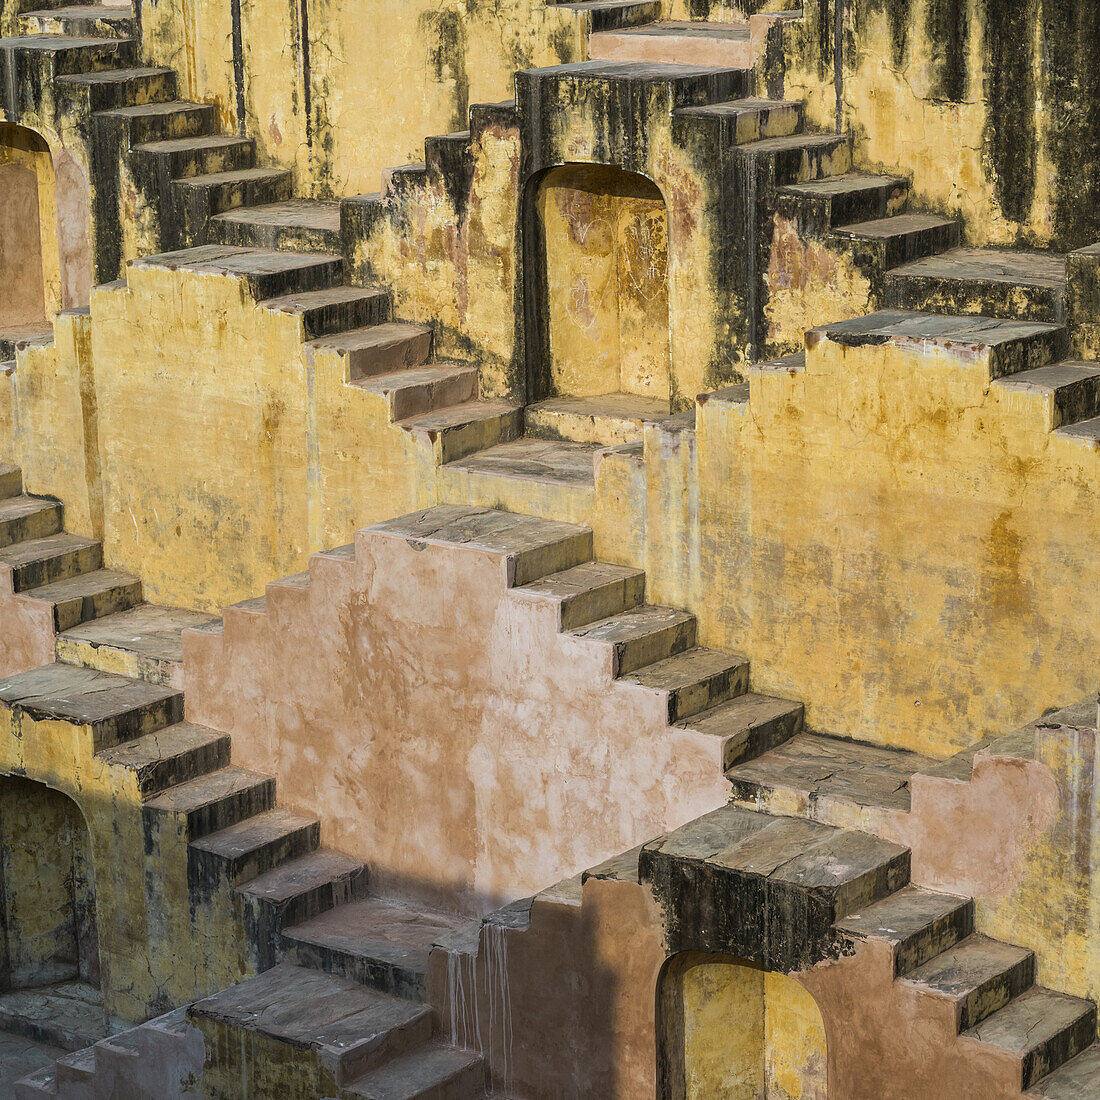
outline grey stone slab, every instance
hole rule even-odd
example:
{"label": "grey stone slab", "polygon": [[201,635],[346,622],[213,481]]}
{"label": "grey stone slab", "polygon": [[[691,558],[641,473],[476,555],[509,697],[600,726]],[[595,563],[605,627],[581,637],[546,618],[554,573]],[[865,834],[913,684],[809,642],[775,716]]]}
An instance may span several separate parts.
{"label": "grey stone slab", "polygon": [[120,713],[174,699],[182,700],[182,696],[173,690],[94,670],[58,665],[52,665],[0,680],[0,701],[32,712],[81,724],[93,724],[116,716]]}
{"label": "grey stone slab", "polygon": [[931,277],[941,279],[993,282],[1047,287],[1055,289],[1064,287],[1066,281],[1065,255],[1053,252],[1037,252],[984,249],[956,248],[937,256],[921,259],[895,269],[895,275]]}
{"label": "grey stone slab", "polygon": [[1095,1100],[1100,1094],[1100,1043],[1094,1043],[1083,1052],[1040,1081],[1026,1095],[1033,1097],[1041,1097],[1047,1100]]}
{"label": "grey stone slab", "polygon": [[594,459],[600,449],[598,444],[581,443],[533,438],[528,437],[496,445],[448,464],[448,469],[478,474],[594,488]]}

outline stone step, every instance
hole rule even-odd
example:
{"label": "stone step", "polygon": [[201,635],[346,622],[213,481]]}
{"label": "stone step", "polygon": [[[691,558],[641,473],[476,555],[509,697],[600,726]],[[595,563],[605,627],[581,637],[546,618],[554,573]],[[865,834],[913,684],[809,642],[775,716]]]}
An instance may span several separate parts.
{"label": "stone step", "polygon": [[1095,1043],[1041,1080],[1026,1093],[1027,1097],[1040,1097],[1049,1100],[1093,1100],[1100,1095],[1100,1043]]}
{"label": "stone step", "polygon": [[757,194],[762,198],[778,189],[794,183],[823,179],[848,173],[851,168],[851,140],[848,134],[822,133],[802,133],[779,138],[769,138],[740,145],[737,150],[738,159],[745,169],[756,176]]}
{"label": "stone step", "polygon": [[1045,408],[1045,417],[1051,430],[1092,418],[1100,413],[1100,363],[1065,361],[1019,373],[995,380],[993,385],[1008,392],[1021,401],[1040,402]]}
{"label": "stone step", "polygon": [[508,401],[500,400],[477,400],[399,421],[405,429],[424,438],[436,447],[439,462],[444,465],[503,442],[517,438],[522,430],[523,408]]}
{"label": "stone step", "polygon": [[723,769],[727,771],[740,763],[758,756],[800,734],[804,723],[804,708],[802,703],[751,693],[745,693],[733,699],[704,710],[677,724],[682,728],[720,738],[723,743]]}
{"label": "stone step", "polygon": [[92,728],[95,752],[171,726],[183,720],[183,695],[177,691],[102,672],[54,664],[0,680],[0,705],[23,722],[53,721]]}
{"label": "stone step", "polygon": [[429,1007],[393,997],[349,980],[302,968],[282,964],[192,1005],[187,1014],[205,1035],[210,1060],[206,1072],[206,1086],[217,1088],[218,1081],[232,1082],[235,1087],[257,1095],[249,1088],[251,1035],[287,1047],[280,1061],[280,1084],[291,1095],[311,1096],[332,1095],[332,1084],[343,1087],[364,1074],[430,1041],[432,1030],[432,1012]]}
{"label": "stone step", "polygon": [[1066,256],[1058,253],[961,248],[956,247],[939,255],[906,263],[889,273],[885,287],[885,303],[892,307],[956,314],[978,315],[1061,324],[1065,318]]}
{"label": "stone step", "polygon": [[738,765],[728,772],[733,798],[769,812],[782,807],[783,812],[831,822],[871,808],[907,812],[910,807],[910,781],[913,774],[935,766],[937,762],[913,752],[809,733],[801,733],[755,758]]}
{"label": "stone step", "polygon": [[400,420],[441,409],[477,400],[479,387],[479,371],[477,367],[465,364],[437,364],[407,369],[392,373],[355,380],[352,384],[362,390],[378,394],[389,402],[391,420]]}
{"label": "stone step", "polygon": [[54,337],[52,322],[38,322],[31,324],[7,327],[0,330],[0,358],[5,364],[4,370],[8,373],[13,372],[16,368],[15,362],[17,351],[27,347],[52,345]]}
{"label": "stone step", "polygon": [[467,919],[410,902],[368,896],[336,907],[300,924],[284,928],[282,936],[290,962],[353,980],[394,995],[418,1001],[427,1000],[427,974],[429,954],[436,941],[470,924]]}
{"label": "stone step", "polygon": [[645,572],[637,569],[590,560],[566,570],[548,575],[515,590],[514,597],[522,599],[549,600],[558,603],[560,630],[571,631],[593,622],[609,618],[640,605],[644,599]]}
{"label": "stone step", "polygon": [[888,270],[918,258],[935,255],[958,246],[960,231],[959,221],[931,215],[907,213],[863,222],[835,227],[833,231],[834,236],[844,242],[849,242],[871,257],[879,270]]}
{"label": "stone step", "polygon": [[[73,1053],[81,1052],[118,1029],[117,1023],[108,1019],[104,1012],[102,995],[99,989],[79,980],[67,980],[41,986],[6,990],[0,1002],[0,1032],[17,1035]],[[58,1068],[55,1062],[52,1068],[55,1083]]]}
{"label": "stone step", "polygon": [[212,216],[232,209],[284,201],[290,199],[293,189],[293,177],[289,170],[258,167],[228,172],[217,172],[172,180],[172,191],[181,211],[186,239],[194,243],[205,241],[208,222]]}
{"label": "stone step", "polygon": [[126,145],[131,148],[153,142],[211,135],[217,131],[217,109],[211,105],[178,101],[149,102],[111,108],[97,112],[94,118],[97,125],[121,129],[126,136]]}
{"label": "stone step", "polygon": [[83,623],[135,607],[142,602],[141,580],[135,576],[106,569],[99,570],[63,579],[26,591],[24,595],[53,605],[55,630],[62,633]]}
{"label": "stone step", "polygon": [[60,1100],[92,1100],[94,1094],[92,1090],[96,1073],[96,1061],[94,1045],[72,1053],[56,1059],[54,1078],[56,1093]]}
{"label": "stone step", "polygon": [[85,100],[88,112],[100,112],[123,107],[172,101],[177,98],[178,80],[176,70],[162,67],[136,67],[62,76],[56,80],[59,88]]}
{"label": "stone step", "polygon": [[243,901],[253,960],[258,970],[275,965],[281,952],[281,935],[284,929],[300,924],[323,913],[364,896],[368,885],[368,870],[362,862],[342,853],[321,849],[294,858],[238,886],[237,892]]}
{"label": "stone step", "polygon": [[344,357],[347,363],[347,377],[349,381],[380,375],[384,375],[422,365],[431,358],[432,334],[430,326],[393,322],[379,324],[337,333],[311,341],[309,347],[315,351],[331,351]]}
{"label": "stone step", "polygon": [[669,724],[685,720],[747,691],[749,678],[749,661],[743,657],[699,646],[646,666],[632,674],[622,677],[624,683],[633,684],[651,692],[666,701]]}
{"label": "stone step", "polygon": [[370,1100],[473,1100],[484,1095],[486,1072],[483,1057],[478,1053],[437,1043],[429,1043],[395,1059],[348,1084],[344,1089],[345,1095]]}
{"label": "stone step", "polygon": [[643,26],[592,34],[589,39],[589,59],[652,64],[676,64],[750,70],[755,62],[749,24],[666,21],[662,21]]}
{"label": "stone step", "polygon": [[953,1014],[959,1033],[974,1027],[1031,986],[1035,975],[1035,957],[1031,951],[975,933],[910,972],[900,979],[915,989],[942,1000]]}
{"label": "stone step", "polygon": [[646,604],[632,608],[613,616],[586,625],[570,632],[572,637],[600,647],[609,647],[611,675],[617,678],[695,647],[697,622],[694,615],[677,609]]}
{"label": "stone step", "polygon": [[1033,986],[987,1017],[976,1026],[964,1032],[966,1037],[1001,1048],[1020,1062],[1020,1088],[1026,1089],[1088,1048],[1096,1038],[1097,1010],[1092,1002]]}
{"label": "stone step", "polygon": [[296,199],[281,202],[241,207],[215,215],[208,225],[208,238],[211,242],[286,251],[338,253],[342,251],[339,203]]}
{"label": "stone step", "polygon": [[539,438],[613,446],[637,441],[642,438],[643,424],[670,417],[669,401],[626,393],[617,393],[597,396],[553,398],[528,405],[524,411],[525,434]]}
{"label": "stone step", "polygon": [[800,101],[787,101],[749,97],[697,107],[681,107],[673,112],[673,131],[675,136],[682,125],[705,125],[716,127],[724,144],[740,145],[767,139],[787,137],[802,132],[804,121],[804,104]]}
{"label": "stone step", "polygon": [[145,803],[144,810],[147,822],[174,820],[183,836],[191,842],[272,809],[275,803],[275,781],[272,777],[234,766],[229,766],[166,789]]}
{"label": "stone step", "polygon": [[103,565],[102,545],[99,541],[62,533],[14,543],[0,550],[0,563],[11,569],[14,592],[22,592],[81,574],[99,570]]}
{"label": "stone step", "polygon": [[130,270],[152,267],[192,271],[196,273],[222,275],[240,280],[246,284],[252,297],[257,300],[276,301],[322,289],[330,289],[342,275],[343,263],[340,257],[334,255],[290,253],[216,245],[206,245],[130,260]]}
{"label": "stone step", "polygon": [[141,603],[131,609],[100,617],[69,629],[58,635],[55,644],[57,659],[62,662],[129,676],[156,684],[182,687],[182,634],[185,629],[200,629],[216,621],[214,617],[201,613]]}
{"label": "stone step", "polygon": [[1100,416],[1058,428],[1055,434],[1073,442],[1078,442],[1094,448],[1100,447]]}
{"label": "stone step", "polygon": [[22,472],[19,466],[8,464],[0,464],[0,500],[6,500],[23,494],[23,487]]}
{"label": "stone step", "polygon": [[185,722],[181,722],[154,733],[139,737],[101,752],[98,759],[106,766],[128,768],[135,773],[139,793],[144,799],[212,772],[228,768],[231,755],[231,735]]}
{"label": "stone step", "polygon": [[854,172],[849,172],[824,179],[790,184],[780,190],[777,199],[777,210],[782,215],[797,221],[800,233],[805,237],[823,237],[833,228],[893,217],[904,212],[909,196],[909,182],[902,177]]}
{"label": "stone step", "polygon": [[639,859],[640,880],[650,884],[665,914],[669,951],[692,950],[730,954],[782,972],[805,969],[835,955],[835,922],[902,888],[909,880],[910,851],[870,834],[826,826],[796,818],[778,817],[726,805],[643,846]]}
{"label": "stone step", "polygon": [[54,1064],[39,1070],[15,1082],[13,1095],[15,1100],[44,1100],[57,1097],[55,1082],[56,1071]]}
{"label": "stone step", "polygon": [[62,529],[62,506],[57,502],[25,495],[21,495],[0,500],[0,548],[7,548],[19,543],[42,539],[60,534]]}
{"label": "stone step", "polygon": [[264,308],[273,311],[293,314],[301,317],[306,340],[312,340],[330,333],[377,324],[388,319],[392,308],[392,297],[388,289],[333,286],[269,299],[262,302]]}
{"label": "stone step", "polygon": [[808,355],[825,340],[850,348],[888,344],[901,348],[936,349],[944,359],[956,358],[961,369],[983,371],[990,381],[1064,359],[1068,343],[1066,330],[1059,326],[1023,321],[1018,322],[986,317],[961,317],[893,310],[882,310],[866,316],[822,326],[806,333]]}
{"label": "stone step", "polygon": [[215,887],[224,883],[235,885],[255,878],[289,861],[315,851],[320,844],[320,824],[318,818],[280,809],[273,809],[247,818],[225,828],[191,841],[188,859],[188,880],[207,887]]}
{"label": "stone step", "polygon": [[130,38],[137,30],[132,8],[101,5],[73,5],[46,10],[23,12],[18,20],[25,34],[55,34],[73,37],[120,38]]}
{"label": "stone step", "polygon": [[0,73],[6,80],[0,84],[5,90],[17,88],[24,71],[33,67],[43,82],[62,75],[93,72],[132,66],[138,61],[138,43],[132,38],[51,34],[31,34],[0,39]]}
{"label": "stone step", "polygon": [[469,503],[483,503],[506,507],[511,497],[516,508],[530,503],[529,486],[514,483],[534,482],[563,489],[594,493],[595,485],[594,465],[601,451],[600,445],[546,439],[527,435],[475,452],[445,466],[444,485],[463,483],[456,491],[470,494]]}
{"label": "stone step", "polygon": [[441,135],[433,135],[425,138],[424,147],[425,156],[424,160],[425,168],[429,175],[442,180],[448,180],[467,176],[472,171],[473,163],[471,148],[471,133],[468,129]]}
{"label": "stone step", "polygon": [[385,168],[381,175],[381,197],[400,200],[402,192],[407,192],[424,186],[428,179],[427,165],[423,161]]}
{"label": "stone step", "polygon": [[838,930],[853,941],[879,940],[889,945],[893,961],[893,976],[901,976],[911,972],[970,936],[974,929],[974,900],[908,886],[898,892],[846,917],[837,923]]}
{"label": "stone step", "polygon": [[592,560],[592,530],[584,526],[547,520],[486,508],[456,505],[440,505],[367,528],[365,533],[372,538],[387,537],[413,541],[420,544],[468,549],[500,556],[506,587],[518,587]]}
{"label": "stone step", "polygon": [[662,7],[658,0],[581,0],[581,2],[568,2],[555,5],[587,20],[590,34],[613,30],[622,27],[645,25],[654,22],[659,19],[662,13]]}
{"label": "stone step", "polygon": [[255,160],[255,145],[254,140],[235,136],[214,134],[155,141],[133,146],[132,153],[136,156],[156,159],[160,179],[173,180],[215,173],[230,172],[251,168]]}

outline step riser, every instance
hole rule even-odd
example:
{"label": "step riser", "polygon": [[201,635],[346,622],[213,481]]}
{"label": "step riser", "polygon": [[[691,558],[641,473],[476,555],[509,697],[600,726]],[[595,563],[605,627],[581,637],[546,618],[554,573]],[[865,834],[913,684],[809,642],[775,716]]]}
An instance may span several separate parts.
{"label": "step riser", "polygon": [[335,259],[274,273],[242,276],[253,299],[259,302],[316,290],[328,289],[341,278],[343,269],[342,261]]}
{"label": "step riser", "polygon": [[341,905],[365,896],[368,888],[369,876],[366,868],[308,889],[286,901],[278,902],[245,893],[241,895],[246,938],[253,964],[259,972],[277,964],[283,946],[282,929],[299,924]]}
{"label": "step riser", "polygon": [[911,853],[906,851],[881,864],[868,873],[845,884],[835,897],[835,919],[839,920],[896,892],[910,882]]}
{"label": "step riser", "polygon": [[9,499],[23,494],[22,474],[20,468],[11,468],[0,474],[0,499]]}
{"label": "step riser", "polygon": [[23,516],[13,518],[0,522],[0,547],[5,547],[34,539],[43,538],[61,533],[61,506],[54,506]]}
{"label": "step riser", "polygon": [[383,323],[391,318],[392,300],[389,294],[376,294],[353,300],[306,311],[303,315],[303,325],[307,339],[315,339],[334,333]]}
{"label": "step riser", "polygon": [[124,133],[127,147],[159,141],[212,135],[216,130],[216,113],[214,108],[209,106],[196,106],[184,110],[129,117],[125,116],[121,119],[103,115],[103,123],[110,126],[120,126]]}
{"label": "step riser", "polygon": [[475,367],[469,371],[439,382],[431,382],[395,391],[390,396],[393,419],[398,420],[477,399],[479,388],[479,376]]}
{"label": "step riser", "polygon": [[175,101],[178,97],[178,78],[174,70],[137,76],[117,81],[86,84],[79,82],[57,86],[70,88],[72,98],[82,101],[86,111],[97,112],[123,107]]}
{"label": "step riser", "polygon": [[401,998],[423,1003],[427,998],[426,971],[396,964],[385,960],[356,955],[332,948],[296,940],[289,934],[281,937],[288,961],[297,965],[335,975]]}
{"label": "step riser", "polygon": [[959,1033],[975,1026],[994,1012],[1003,1007],[1014,997],[1020,994],[1034,983],[1035,971],[1035,960],[1033,956],[1027,956],[1010,969],[983,983],[959,1001],[957,1008],[957,1024]]}
{"label": "step riser", "polygon": [[97,750],[121,743],[165,728],[183,721],[183,695],[173,695],[164,700],[115,717],[99,726],[96,746]]}
{"label": "step riser", "polygon": [[1022,1064],[1022,1088],[1027,1089],[1083,1051],[1095,1041],[1097,1030],[1097,1013],[1095,1008],[1084,1014],[1070,1027],[1060,1032],[1026,1054]]}
{"label": "step riser", "polygon": [[150,797],[178,784],[183,783],[229,766],[231,759],[231,737],[226,735],[214,741],[161,762],[142,774],[139,780],[139,790],[143,796]]}
{"label": "step riser", "polygon": [[316,850],[320,842],[320,826],[318,821],[271,840],[245,856],[229,860],[218,854],[200,848],[190,847],[188,855],[188,883],[201,892],[207,893],[225,885],[234,885],[247,881],[276,867],[289,860]]}
{"label": "step riser", "polygon": [[931,277],[900,275],[887,275],[884,298],[889,307],[961,315],[978,315],[1007,319],[1059,324],[1065,319],[1065,295],[1062,289],[998,283],[961,283]]}
{"label": "step riser", "polygon": [[372,1070],[431,1041],[433,1027],[432,1012],[426,1012],[410,1023],[392,1029],[373,1045],[350,1049],[338,1061],[336,1076],[337,1083],[342,1086],[348,1085]]}
{"label": "step riser", "polygon": [[884,240],[871,240],[864,238],[857,238],[853,240],[842,234],[839,239],[844,244],[851,243],[857,252],[870,256],[879,269],[884,271],[913,261],[942,253],[958,246],[960,231],[957,222],[904,234]]}
{"label": "step riser", "polygon": [[84,623],[135,607],[142,602],[141,582],[136,580],[128,584],[117,586],[105,591],[63,601],[54,605],[55,629],[59,632],[71,629]]}
{"label": "step riser", "polygon": [[1065,358],[1068,351],[1068,335],[1063,327],[1050,332],[1001,345],[991,350],[989,363],[990,377],[994,379],[1041,367]]}
{"label": "step riser", "polygon": [[522,434],[523,420],[522,409],[515,409],[503,415],[444,429],[440,434],[441,460],[444,464],[458,460],[476,452],[487,449],[499,443],[515,440]]}
{"label": "step riser", "polygon": [[289,173],[281,176],[203,185],[181,183],[172,185],[176,200],[182,211],[187,243],[198,244],[205,241],[208,222],[212,215],[247,206],[262,205],[289,200],[292,196],[293,184]]}
{"label": "step riser", "polygon": [[645,587],[645,575],[636,576],[604,585],[565,600],[561,605],[561,631],[577,630],[591,623],[620,614],[641,605],[644,599]]}
{"label": "step riser", "polygon": [[20,565],[13,570],[13,587],[15,592],[22,592],[52,583],[99,570],[103,565],[102,544],[96,543],[85,547],[64,553],[46,560]]}
{"label": "step riser", "polygon": [[668,720],[670,724],[689,719],[705,710],[747,693],[749,680],[749,666],[747,661],[729,670],[710,676],[696,684],[677,689],[669,694]]}
{"label": "step riser", "polygon": [[[237,171],[252,168],[255,161],[254,143],[247,141],[205,150],[187,150],[169,153],[151,152],[135,150],[133,156],[151,162],[151,170],[163,178],[171,180],[212,173]],[[213,242],[235,244],[239,242]]]}
{"label": "step riser", "polygon": [[[739,764],[755,758],[791,739],[804,729],[804,708],[800,705],[782,715],[754,724],[736,737],[727,738],[723,748],[723,768],[727,771]],[[735,783],[731,799],[740,800]]]}
{"label": "step riser", "polygon": [[804,238],[818,239],[826,237],[830,230],[838,227],[895,216],[904,213],[908,206],[908,186],[890,183],[873,189],[861,189],[819,200],[792,196],[779,196],[778,213],[797,222],[799,234]]}
{"label": "step riser", "polygon": [[[208,223],[207,242],[238,247],[251,247],[283,252],[309,252],[338,254],[342,252],[342,240],[339,231],[258,224],[236,220],[221,220],[214,218]],[[206,170],[216,171],[220,169],[212,168]]]}
{"label": "step riser", "polygon": [[614,643],[613,675],[622,676],[692,648],[696,645],[697,622],[692,619],[685,622],[679,622],[642,637],[623,642]]}
{"label": "step riser", "polygon": [[1055,394],[1055,427],[1071,424],[1090,419],[1100,414],[1100,376],[1062,387]]}
{"label": "step riser", "polygon": [[432,336],[429,331],[413,336],[392,341],[383,345],[352,351],[347,354],[349,380],[358,380],[412,368],[427,363],[431,357],[432,345]]}
{"label": "step riser", "polygon": [[80,38],[131,38],[136,32],[136,24],[132,18],[101,18],[93,16],[73,17],[59,17],[51,15],[31,16],[25,14],[20,19],[20,34],[29,35],[49,34]]}
{"label": "step riser", "polygon": [[896,977],[904,976],[945,951],[949,950],[974,932],[974,903],[970,901],[946,916],[932,923],[896,947],[894,963]]}
{"label": "step riser", "polygon": [[761,199],[777,188],[796,183],[817,180],[846,173],[851,170],[851,145],[847,136],[839,135],[833,140],[801,148],[788,149],[763,155],[746,152],[741,155],[745,162],[740,171],[757,174],[757,194]]}
{"label": "step riser", "polygon": [[[273,809],[275,804],[275,780],[272,778],[232,793],[203,807],[188,812],[184,815],[169,815],[185,817],[183,825],[188,839],[195,840],[235,824],[245,819]],[[161,816],[151,809],[146,813]]]}

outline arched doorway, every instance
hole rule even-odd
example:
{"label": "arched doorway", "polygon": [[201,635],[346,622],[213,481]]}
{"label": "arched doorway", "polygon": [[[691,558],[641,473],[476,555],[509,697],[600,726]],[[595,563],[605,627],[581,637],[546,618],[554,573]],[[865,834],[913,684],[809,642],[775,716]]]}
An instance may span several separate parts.
{"label": "arched doorway", "polygon": [[0,776],[0,1004],[6,1017],[31,1017],[38,1012],[51,1012],[49,1001],[56,1002],[53,1011],[69,1015],[75,1032],[98,1038],[103,1028],[94,872],[89,831],[79,807],[72,799],[40,783],[17,777]]}
{"label": "arched doorway", "polygon": [[827,1100],[826,1036],[821,1014],[810,994],[794,979],[727,956],[686,952],[673,957],[663,969],[657,994],[658,1060],[658,1095],[661,1100]]}
{"label": "arched doorway", "polygon": [[576,164],[550,169],[538,181],[535,203],[541,246],[540,315],[545,361],[535,397],[625,395],[650,400],[667,415],[670,398],[670,353],[667,210],[662,194],[648,178],[607,165]]}

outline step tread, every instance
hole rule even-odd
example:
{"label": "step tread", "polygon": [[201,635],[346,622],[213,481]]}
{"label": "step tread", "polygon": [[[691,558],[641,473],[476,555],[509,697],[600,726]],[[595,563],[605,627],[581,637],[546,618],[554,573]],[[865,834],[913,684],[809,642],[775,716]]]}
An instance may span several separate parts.
{"label": "step tread", "polygon": [[145,804],[148,809],[166,813],[186,814],[220,802],[240,792],[272,782],[271,777],[233,765],[176,785],[160,793]]}
{"label": "step tread", "polygon": [[379,960],[424,972],[432,946],[441,938],[469,924],[468,918],[408,902],[376,897],[368,897],[343,904],[283,931],[284,938],[290,941],[312,945],[343,954]]}
{"label": "step tread", "polygon": [[842,133],[802,133],[791,135],[763,139],[742,144],[738,147],[740,152],[751,155],[779,153],[791,150],[822,147],[845,143],[849,140],[849,135]]}
{"label": "step tread", "polygon": [[50,560],[72,553],[98,546],[100,541],[62,532],[57,534],[40,538],[27,540],[0,548],[0,563],[13,567],[17,567]]}
{"label": "step tread", "polygon": [[0,38],[0,49],[27,49],[43,52],[55,52],[107,45],[117,45],[131,41],[131,39],[55,34],[32,34]]}
{"label": "step tread", "polygon": [[95,4],[97,5],[78,5],[66,6],[49,9],[25,11],[20,14],[25,18],[62,18],[97,17],[112,21],[125,21],[133,19],[133,10],[131,6]]}
{"label": "step tread", "polygon": [[571,632],[574,636],[615,644],[638,639],[668,628],[693,623],[696,617],[690,613],[674,608],[645,604],[576,629]]}
{"label": "step tread", "polygon": [[1058,333],[1062,327],[1052,324],[985,317],[976,315],[955,316],[900,310],[881,310],[858,318],[836,322],[811,330],[810,339],[819,334],[841,341],[856,341],[868,337],[900,342],[940,342],[967,347],[995,347],[1025,338]]}
{"label": "step tread", "polygon": [[849,172],[821,179],[784,185],[781,189],[781,193],[789,193],[801,196],[823,198],[908,185],[908,180],[899,176],[869,174],[860,172]]}
{"label": "step tread", "polygon": [[140,585],[140,579],[133,575],[106,569],[101,569],[60,580],[28,590],[22,595],[56,604],[65,601],[94,595],[130,586]]}
{"label": "step tread", "polygon": [[984,984],[997,978],[1012,968],[1026,961],[1033,953],[1027,949],[999,941],[975,932],[958,944],[905,975],[902,980],[952,1000],[962,999]]}
{"label": "step tread", "polygon": [[212,150],[247,146],[252,143],[252,139],[231,135],[218,134],[214,135],[201,135],[159,140],[133,145],[133,151],[154,154],[169,154],[173,153]]}
{"label": "step tread", "polygon": [[1065,386],[1073,385],[1088,379],[1100,379],[1100,363],[1088,362],[1063,361],[996,379],[992,384],[996,386],[1013,389],[1023,389],[1043,393],[1052,393]]}
{"label": "step tread", "polygon": [[928,230],[957,225],[957,220],[938,216],[915,213],[906,213],[842,226],[833,227],[832,232],[837,235],[847,237],[880,240],[924,232]]}
{"label": "step tread", "polygon": [[645,570],[598,561],[592,561],[579,564],[569,569],[548,575],[515,590],[520,593],[530,593],[567,601],[610,586],[619,587],[645,580]]}
{"label": "step tread", "polygon": [[353,875],[361,871],[364,864],[352,857],[330,849],[321,849],[289,861],[241,885],[238,889],[242,894],[275,902],[288,901],[346,875]]}
{"label": "step tread", "polygon": [[[336,286],[301,292],[263,300],[260,304],[267,309],[290,313],[301,313],[334,305],[384,298],[388,295],[388,291],[379,288],[340,285]],[[326,257],[331,260],[339,257]]]}
{"label": "step tread", "polygon": [[[181,100],[166,101],[107,108],[97,113],[98,115],[125,119],[201,111],[212,111],[209,105],[196,102]],[[120,70],[116,70],[111,73],[116,76]]]}
{"label": "step tread", "polygon": [[544,439],[533,437],[523,437],[516,440],[500,443],[447,464],[447,469],[465,471],[470,473],[573,486],[595,487],[594,460],[601,448],[600,444]]}
{"label": "step tread", "polygon": [[[748,96],[736,99],[689,107],[677,108],[673,113],[696,115],[736,115],[758,113],[779,109],[786,110],[799,110],[804,105],[799,101]],[[629,33],[625,31],[617,31],[613,34]]]}
{"label": "step tread", "polygon": [[170,76],[176,71],[166,67],[129,67],[84,73],[66,74],[56,77],[58,82],[74,84],[100,84],[121,83],[131,80],[155,76]]}
{"label": "step tread", "polygon": [[302,199],[292,199],[280,202],[243,207],[214,215],[213,220],[217,221],[334,231],[340,232],[340,203]]}
{"label": "step tread", "polygon": [[352,380],[350,384],[367,391],[385,395],[395,391],[438,383],[479,374],[479,369],[475,365],[456,363],[438,363]]}
{"label": "step tread", "polygon": [[705,679],[747,666],[748,661],[745,657],[696,645],[690,649],[653,663],[623,677],[622,681],[653,689],[672,691],[699,683]]}
{"label": "step tread", "polygon": [[470,1074],[475,1073],[483,1064],[483,1056],[476,1052],[432,1042],[388,1062],[345,1086],[344,1093],[367,1100],[418,1100],[441,1095],[438,1091]]}
{"label": "step tread", "polygon": [[416,338],[431,333],[431,326],[397,322],[386,322],[381,324],[352,329],[314,339],[308,342],[308,346],[314,348],[332,350],[344,353],[372,348],[402,340]]}
{"label": "step tread", "polygon": [[400,421],[401,425],[408,430],[427,431],[443,431],[479,421],[484,421],[515,414],[521,406],[511,402],[502,400],[483,400],[479,399],[446,408],[429,412],[406,418]]}
{"label": "step tread", "polygon": [[1060,993],[1034,985],[1012,999],[1003,1007],[992,1013],[978,1024],[962,1033],[969,1037],[1021,1055],[1040,1046],[1095,1012],[1095,1007],[1090,1001]]}
{"label": "step tread", "polygon": [[257,1032],[298,1047],[347,1052],[360,1044],[370,1044],[393,1029],[403,1027],[430,1014],[431,1008],[386,994],[349,980],[284,963],[192,1005],[190,1016],[221,1021],[247,1031]]}
{"label": "step tread", "polygon": [[0,680],[0,702],[51,717],[81,724],[91,724],[137,708],[181,697],[179,692],[142,681],[89,669],[57,664],[42,667]]}
{"label": "step tread", "polygon": [[1099,416],[1060,427],[1056,430],[1056,434],[1091,439],[1100,440],[1100,416]]}
{"label": "step tread", "polygon": [[244,856],[278,840],[316,825],[319,820],[315,817],[277,808],[256,815],[191,841],[190,847],[229,859],[234,859]]}
{"label": "step tread", "polygon": [[162,267],[174,270],[183,268],[201,273],[241,277],[255,275],[276,274],[326,265],[338,265],[341,261],[339,256],[316,253],[279,252],[265,249],[215,245],[204,245],[170,252],[132,259],[129,263],[131,267]]}
{"label": "step tread", "polygon": [[186,722],[181,722],[154,733],[144,735],[100,752],[97,757],[108,766],[128,767],[140,771],[164,762],[229,739],[229,734]]}
{"label": "step tread", "polygon": [[266,180],[277,180],[289,177],[291,173],[285,169],[254,167],[255,168],[235,169],[174,179],[173,183],[178,186],[197,188]]}
{"label": "step tread", "polygon": [[73,627],[58,636],[62,639],[119,649],[158,659],[179,663],[183,661],[182,630],[201,628],[217,621],[213,615],[181,609],[172,609],[144,603],[134,608],[113,614]]}
{"label": "step tread", "polygon": [[913,886],[906,886],[901,890],[864,908],[838,921],[837,928],[859,939],[880,939],[894,946],[901,945],[933,924],[970,905],[970,899],[931,891]]}
{"label": "step tread", "polygon": [[987,249],[955,248],[936,256],[920,259],[895,268],[890,274],[899,277],[923,277],[1005,283],[1059,289],[1066,285],[1065,255],[1052,252],[1036,252]]}
{"label": "step tread", "polygon": [[689,718],[681,720],[677,725],[701,733],[727,737],[742,732],[748,727],[788,715],[796,710],[801,710],[803,705],[799,702],[750,692],[707,709]]}
{"label": "step tread", "polygon": [[25,494],[0,500],[0,523],[11,521],[46,512],[55,512],[60,515],[61,506],[57,502],[46,499],[34,497]]}
{"label": "step tread", "polygon": [[1100,1095],[1100,1043],[1094,1043],[1088,1048],[1037,1083],[1026,1095],[1030,1097],[1040,1097],[1046,1100],[1093,1100]]}
{"label": "step tread", "polygon": [[752,35],[748,23],[734,23],[690,22],[671,20],[662,20],[657,22],[637,27],[624,28],[607,33],[630,35],[636,37],[672,37],[715,38],[740,41],[748,41]]}

